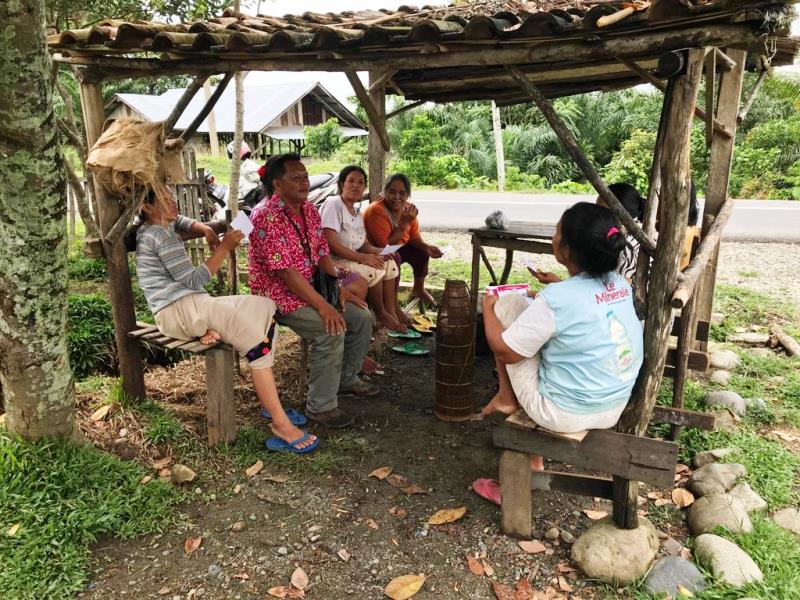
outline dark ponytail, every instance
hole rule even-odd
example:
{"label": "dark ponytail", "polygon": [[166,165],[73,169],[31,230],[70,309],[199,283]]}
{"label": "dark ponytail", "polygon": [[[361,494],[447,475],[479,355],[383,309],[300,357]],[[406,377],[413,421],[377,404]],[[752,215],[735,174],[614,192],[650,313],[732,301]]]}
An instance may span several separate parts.
{"label": "dark ponytail", "polygon": [[580,202],[567,209],[561,217],[561,240],[569,249],[571,258],[581,270],[594,277],[599,277],[616,270],[619,263],[620,255],[626,244],[625,236],[617,219],[609,209],[592,203]]}
{"label": "dark ponytail", "polygon": [[622,205],[630,215],[634,219],[641,222],[643,218],[646,201],[633,186],[627,183],[615,183],[608,186],[610,191],[615,195]]}

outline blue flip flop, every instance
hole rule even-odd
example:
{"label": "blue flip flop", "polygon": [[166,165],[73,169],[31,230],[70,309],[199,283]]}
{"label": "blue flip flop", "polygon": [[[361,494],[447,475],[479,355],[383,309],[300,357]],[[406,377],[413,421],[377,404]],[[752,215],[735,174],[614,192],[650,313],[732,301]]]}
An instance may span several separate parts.
{"label": "blue flip flop", "polygon": [[269,438],[265,443],[266,449],[276,452],[287,452],[297,454],[303,454],[308,453],[316,449],[319,444],[320,440],[318,437],[308,446],[301,448],[296,448],[295,445],[303,442],[309,438],[309,433],[304,431],[303,432],[303,436],[293,441],[288,442],[276,437]]}
{"label": "blue flip flop", "polygon": [[[291,423],[296,426],[302,426],[306,424],[307,420],[306,416],[291,407],[285,411],[288,418]],[[260,412],[261,416],[268,420],[272,420],[272,417],[266,409],[262,407]]]}

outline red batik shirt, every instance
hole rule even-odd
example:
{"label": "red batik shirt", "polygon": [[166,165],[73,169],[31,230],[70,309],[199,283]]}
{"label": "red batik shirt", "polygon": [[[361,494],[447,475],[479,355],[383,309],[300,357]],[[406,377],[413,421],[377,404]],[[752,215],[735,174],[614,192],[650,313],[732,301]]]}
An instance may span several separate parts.
{"label": "red batik shirt", "polygon": [[[277,271],[284,269],[295,269],[310,282],[321,258],[330,254],[329,246],[322,232],[320,215],[310,202],[304,202],[301,206],[301,215],[294,214],[285,202],[277,195],[256,205],[250,217],[254,228],[249,237],[249,286],[253,294],[269,297],[276,303],[279,313],[286,315],[308,304],[298,296],[277,276]],[[311,256],[305,251],[302,238],[305,238]]]}

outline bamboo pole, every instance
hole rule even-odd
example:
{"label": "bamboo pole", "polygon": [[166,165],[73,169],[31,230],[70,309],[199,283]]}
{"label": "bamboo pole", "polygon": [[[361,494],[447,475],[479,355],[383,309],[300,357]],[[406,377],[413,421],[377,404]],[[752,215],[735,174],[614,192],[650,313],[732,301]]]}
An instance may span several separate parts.
{"label": "bamboo pole", "polygon": [[771,71],[768,69],[763,69],[760,73],[747,99],[737,117],[737,124],[741,124],[745,119],[755,100],[761,87],[766,79],[767,75],[769,75]]}
{"label": "bamboo pole", "polygon": [[212,95],[192,122],[181,134],[180,139],[187,141],[196,131],[214,107],[230,81],[233,77],[233,73],[226,73],[221,82],[220,82]]}
{"label": "bamboo pole", "polygon": [[655,250],[655,245],[652,239],[644,233],[641,227],[622,206],[616,197],[601,178],[593,166],[580,149],[574,137],[567,126],[555,111],[550,103],[534,85],[530,83],[522,72],[516,66],[509,66],[508,71],[539,108],[565,148],[578,166],[612,211],[620,220],[630,235],[636,238],[641,247],[647,254],[652,255]]}
{"label": "bamboo pole", "polygon": [[202,88],[205,77],[201,76],[196,76],[191,83],[186,89],[167,118],[164,123],[164,130],[167,137],[169,137],[177,122],[187,107],[198,91]]}
{"label": "bamboo pole", "polygon": [[674,289],[677,280],[679,255],[683,248],[689,205],[690,183],[690,140],[692,116],[703,68],[704,49],[691,49],[685,74],[677,77],[666,123],[661,167],[662,197],[671,201],[661,203],[662,215],[658,244],[651,271],[647,302],[647,315],[644,331],[644,361],[628,404],[617,429],[624,433],[643,435],[650,420],[663,374],[672,319],[669,291]]}
{"label": "bamboo pole", "polygon": [[409,103],[394,110],[387,114],[385,118],[387,120],[414,108],[418,107],[426,102],[425,100],[420,100],[413,102]]}
{"label": "bamboo pole", "polygon": [[[208,127],[210,152],[212,156],[217,157],[220,155],[219,140],[217,134],[216,121],[214,111],[212,107],[207,116],[207,123]],[[211,95],[210,78],[205,78],[203,85],[203,90],[206,103],[209,102]]]}

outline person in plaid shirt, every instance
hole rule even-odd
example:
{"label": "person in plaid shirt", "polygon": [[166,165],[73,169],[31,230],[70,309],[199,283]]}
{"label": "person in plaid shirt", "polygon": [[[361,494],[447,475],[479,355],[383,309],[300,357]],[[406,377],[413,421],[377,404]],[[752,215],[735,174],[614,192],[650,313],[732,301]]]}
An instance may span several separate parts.
{"label": "person in plaid shirt", "polygon": [[315,207],[308,200],[309,183],[307,171],[298,154],[284,154],[272,158],[267,164],[265,178],[267,194],[251,213],[254,230],[250,233],[249,258],[249,284],[253,294],[270,297],[277,304],[277,322],[289,327],[310,343],[310,369],[306,413],[310,419],[334,427],[347,427],[354,419],[338,407],[338,393],[350,393],[363,396],[378,395],[379,388],[357,377],[368,349],[373,327],[373,318],[365,302],[354,295],[345,286],[340,288],[341,307],[334,307],[315,291],[311,282],[317,268],[332,276],[338,275],[322,230],[320,217]]}

